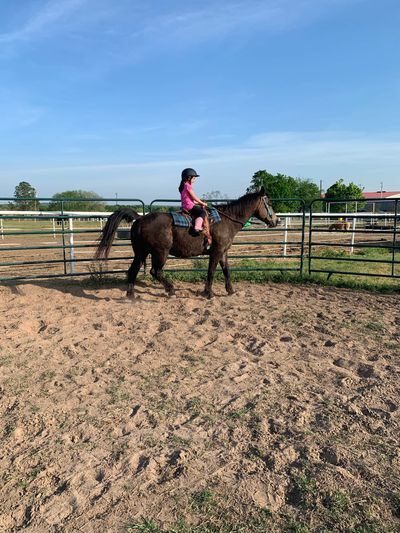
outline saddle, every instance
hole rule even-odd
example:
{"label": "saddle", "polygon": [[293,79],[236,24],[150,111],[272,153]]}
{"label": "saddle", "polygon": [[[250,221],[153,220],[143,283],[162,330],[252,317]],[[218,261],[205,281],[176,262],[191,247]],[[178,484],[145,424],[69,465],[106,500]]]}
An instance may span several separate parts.
{"label": "saddle", "polygon": [[[211,207],[206,209],[206,216],[204,220],[203,231],[205,237],[207,241],[208,245],[211,245],[211,240],[210,225],[221,222],[221,218],[218,212],[215,208]],[[181,227],[193,227],[194,223],[193,218],[189,212],[185,210],[170,213],[173,221],[173,225]]]}

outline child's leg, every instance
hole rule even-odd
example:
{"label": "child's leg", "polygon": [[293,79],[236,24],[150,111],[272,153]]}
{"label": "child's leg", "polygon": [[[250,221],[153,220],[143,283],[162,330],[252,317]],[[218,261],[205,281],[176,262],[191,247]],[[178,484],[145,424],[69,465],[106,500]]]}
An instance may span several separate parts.
{"label": "child's leg", "polygon": [[194,219],[194,230],[198,232],[202,231],[203,227],[204,218],[205,214],[205,210],[203,210],[201,206],[197,205],[190,211]]}
{"label": "child's leg", "polygon": [[203,228],[203,218],[201,217],[197,217],[195,220],[194,225],[194,229],[197,231],[201,231]]}

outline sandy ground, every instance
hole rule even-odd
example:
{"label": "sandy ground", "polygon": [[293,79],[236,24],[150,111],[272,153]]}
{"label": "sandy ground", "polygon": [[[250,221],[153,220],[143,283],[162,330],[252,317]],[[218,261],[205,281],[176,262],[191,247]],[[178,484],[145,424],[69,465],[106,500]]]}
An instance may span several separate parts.
{"label": "sandy ground", "polygon": [[0,286],[0,532],[26,531],[35,533],[153,531],[205,532],[318,531],[398,531],[400,527],[399,383],[400,373],[400,295],[383,295],[324,287],[278,284],[238,284],[238,294],[227,298],[222,285],[216,284],[216,298],[209,302],[196,295],[201,286],[180,283],[177,298],[167,299],[160,287],[150,282],[138,286],[139,299],[131,303],[124,298],[124,286],[95,286],[62,281]]}

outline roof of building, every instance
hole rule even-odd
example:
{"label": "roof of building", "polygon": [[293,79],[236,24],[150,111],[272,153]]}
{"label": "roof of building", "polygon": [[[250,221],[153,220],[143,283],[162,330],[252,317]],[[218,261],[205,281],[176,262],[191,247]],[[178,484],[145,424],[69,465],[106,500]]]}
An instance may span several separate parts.
{"label": "roof of building", "polygon": [[378,191],[376,192],[363,192],[363,194],[364,198],[369,199],[381,199],[400,198],[400,191],[390,191],[392,192],[384,191]]}

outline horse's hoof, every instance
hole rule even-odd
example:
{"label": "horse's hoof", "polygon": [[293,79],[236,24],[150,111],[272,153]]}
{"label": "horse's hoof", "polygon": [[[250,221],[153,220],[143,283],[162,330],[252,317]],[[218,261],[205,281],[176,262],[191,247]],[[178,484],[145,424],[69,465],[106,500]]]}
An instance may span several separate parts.
{"label": "horse's hoof", "polygon": [[168,297],[171,298],[177,298],[176,294],[174,293],[168,293]]}
{"label": "horse's hoof", "polygon": [[138,296],[137,296],[132,292],[127,292],[126,294],[126,298],[129,300],[134,300],[138,298]]}
{"label": "horse's hoof", "polygon": [[231,296],[236,294],[235,290],[231,289],[233,290],[228,290],[227,292],[228,296]]}
{"label": "horse's hoof", "polygon": [[214,294],[210,292],[206,291],[203,291],[201,294],[201,296],[207,299],[212,299],[214,296]]}

